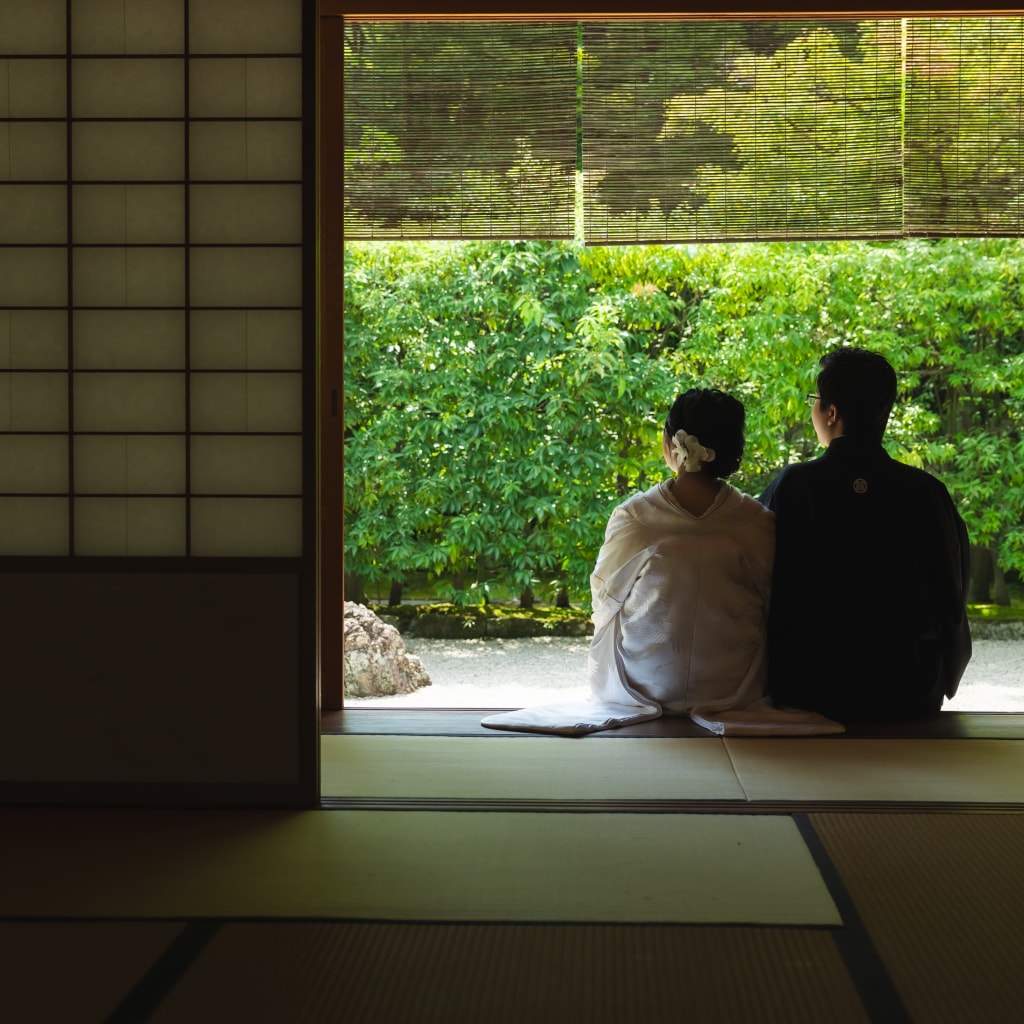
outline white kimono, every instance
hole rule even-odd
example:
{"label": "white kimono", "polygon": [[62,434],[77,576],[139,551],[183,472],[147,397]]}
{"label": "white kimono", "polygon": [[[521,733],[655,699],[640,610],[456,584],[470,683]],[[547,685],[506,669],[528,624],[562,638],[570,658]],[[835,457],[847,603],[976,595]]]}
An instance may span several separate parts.
{"label": "white kimono", "polygon": [[595,631],[588,656],[589,700],[550,704],[489,716],[481,724],[498,729],[578,734],[655,719],[664,714],[689,714],[697,723],[717,733],[734,735],[827,733],[844,731],[842,726],[816,714],[776,709],[764,695],[766,676],[765,626],[774,552],[774,514],[724,481],[711,507],[699,517],[687,512],[674,500],[668,480],[627,500],[612,513],[591,581]]}

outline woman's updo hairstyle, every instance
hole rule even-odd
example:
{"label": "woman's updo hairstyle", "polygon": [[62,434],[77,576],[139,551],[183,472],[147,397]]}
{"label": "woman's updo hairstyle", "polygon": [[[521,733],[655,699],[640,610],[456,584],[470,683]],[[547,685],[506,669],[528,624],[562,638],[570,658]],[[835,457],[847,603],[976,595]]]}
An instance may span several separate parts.
{"label": "woman's updo hairstyle", "polygon": [[666,421],[665,430],[670,442],[678,430],[684,430],[697,438],[702,446],[715,450],[716,458],[702,466],[702,471],[717,478],[724,478],[736,471],[740,464],[744,448],[745,408],[739,400],[719,390],[694,388],[678,396],[672,406]]}

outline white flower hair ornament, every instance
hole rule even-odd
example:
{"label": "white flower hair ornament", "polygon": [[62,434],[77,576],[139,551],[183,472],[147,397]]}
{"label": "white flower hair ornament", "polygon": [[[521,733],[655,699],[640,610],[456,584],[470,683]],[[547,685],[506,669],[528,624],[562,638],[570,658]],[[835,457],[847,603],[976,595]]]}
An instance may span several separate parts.
{"label": "white flower hair ornament", "polygon": [[703,446],[695,435],[689,434],[682,428],[674,434],[671,444],[671,450],[677,469],[682,464],[686,472],[700,472],[702,463],[714,462],[717,454],[713,449]]}

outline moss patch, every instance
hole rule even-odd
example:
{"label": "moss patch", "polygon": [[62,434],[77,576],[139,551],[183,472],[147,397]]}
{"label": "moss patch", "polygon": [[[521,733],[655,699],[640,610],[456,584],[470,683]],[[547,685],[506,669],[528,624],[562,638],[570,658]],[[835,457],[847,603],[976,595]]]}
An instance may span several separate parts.
{"label": "moss patch", "polygon": [[970,604],[968,608],[968,617],[972,620],[1016,622],[1024,622],[1024,606],[1017,605],[1005,606],[990,604]]}
{"label": "moss patch", "polygon": [[593,629],[589,614],[574,609],[546,608],[526,610],[493,606],[465,607],[448,604],[404,604],[394,607],[371,605],[373,611],[385,620],[394,623],[404,635],[432,638],[518,638],[542,636],[583,637],[592,635]]}

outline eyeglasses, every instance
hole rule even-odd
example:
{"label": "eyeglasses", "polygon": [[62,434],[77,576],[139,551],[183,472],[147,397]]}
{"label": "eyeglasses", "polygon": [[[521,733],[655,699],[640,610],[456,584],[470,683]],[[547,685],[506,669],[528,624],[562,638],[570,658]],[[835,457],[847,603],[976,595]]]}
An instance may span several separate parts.
{"label": "eyeglasses", "polygon": [[808,406],[813,408],[816,402],[820,401],[820,395],[809,393],[806,396],[806,402]]}

